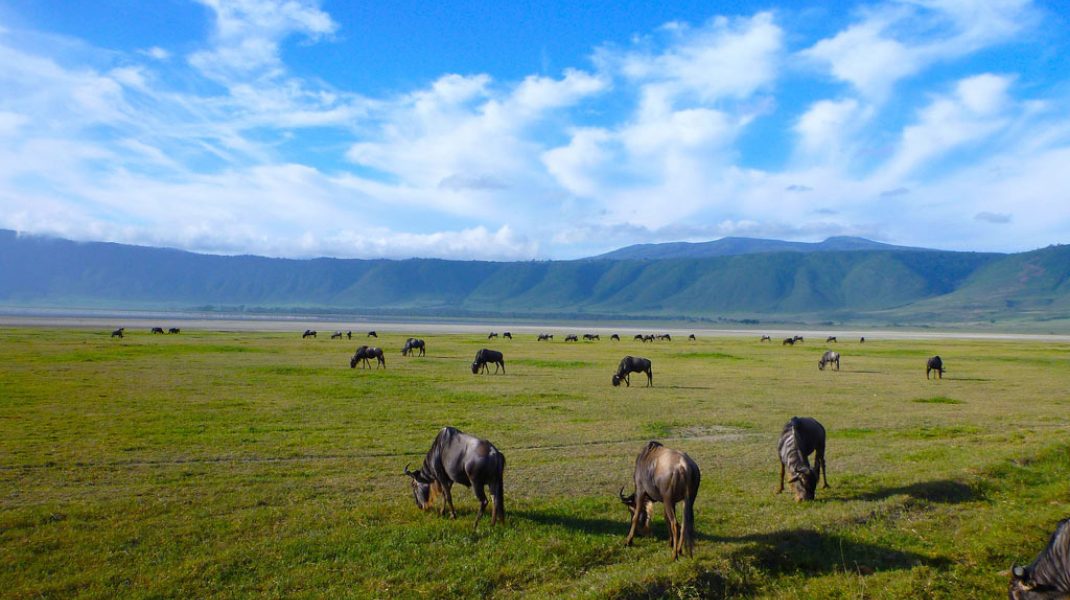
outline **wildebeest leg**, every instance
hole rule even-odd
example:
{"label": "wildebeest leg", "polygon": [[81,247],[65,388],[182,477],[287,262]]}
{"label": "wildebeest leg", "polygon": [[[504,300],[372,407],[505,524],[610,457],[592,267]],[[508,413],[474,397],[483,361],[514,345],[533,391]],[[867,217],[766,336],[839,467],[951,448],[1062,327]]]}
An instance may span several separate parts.
{"label": "wildebeest leg", "polygon": [[440,514],[445,515],[446,509],[448,508],[451,518],[456,518],[456,512],[452,500],[451,490],[453,482],[446,482],[441,485],[444,498],[443,508]]}
{"label": "wildebeest leg", "polygon": [[785,465],[782,461],[781,463],[780,478],[779,487],[777,493],[782,493],[784,489]]}
{"label": "wildebeest leg", "polygon": [[816,450],[815,463],[821,470],[824,483],[824,488],[829,488],[827,481],[827,467],[825,462],[824,449],[823,445]]}
{"label": "wildebeest leg", "polygon": [[[478,524],[485,513],[486,506],[488,505],[488,500],[485,493],[484,486],[482,482],[477,483],[475,480],[472,480],[472,485],[473,491],[479,501],[480,505],[474,525],[474,530],[478,528]],[[492,526],[494,517],[492,514]]]}
{"label": "wildebeest leg", "polygon": [[629,372],[624,375],[624,380],[626,384],[626,387],[630,387],[630,372]]}
{"label": "wildebeest leg", "polygon": [[640,511],[645,510],[646,498],[645,493],[638,491],[636,493],[635,505],[630,530],[625,543],[626,546],[630,546],[636,533],[640,516]]}
{"label": "wildebeest leg", "polygon": [[675,561],[682,549],[682,529],[676,517],[675,508],[675,504],[668,501],[664,503],[666,520],[670,531],[670,545],[672,549],[672,557]]}
{"label": "wildebeest leg", "polygon": [[499,472],[499,480],[491,485],[491,493],[493,501],[492,518],[492,525],[496,522],[505,523],[504,494],[504,485]]}
{"label": "wildebeest leg", "polygon": [[653,378],[652,373],[652,369],[651,369],[646,372],[648,379],[648,387],[652,387],[653,383],[652,384]]}

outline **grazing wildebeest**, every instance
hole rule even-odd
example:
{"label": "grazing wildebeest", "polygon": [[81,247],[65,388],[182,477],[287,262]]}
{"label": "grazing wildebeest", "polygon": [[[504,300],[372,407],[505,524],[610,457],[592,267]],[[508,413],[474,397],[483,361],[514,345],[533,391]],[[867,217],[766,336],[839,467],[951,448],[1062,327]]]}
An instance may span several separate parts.
{"label": "grazing wildebeest", "polygon": [[498,336],[499,335],[495,332],[491,332],[488,336],[487,340],[488,339],[497,338]]}
{"label": "grazing wildebeest", "polygon": [[306,329],[302,336],[303,339],[309,337],[317,337],[317,332],[314,330]]}
{"label": "grazing wildebeest", "polygon": [[642,357],[634,357],[629,355],[625,357],[620,361],[617,372],[612,376],[612,383],[614,387],[618,387],[620,382],[624,381],[627,387],[630,387],[630,373],[646,373],[648,380],[648,387],[652,385],[652,364],[650,360]]}
{"label": "grazing wildebeest", "polygon": [[645,341],[645,338],[643,334],[636,334],[633,338],[633,340],[644,341]]}
{"label": "grazing wildebeest", "polygon": [[620,341],[620,336],[617,334],[612,334],[610,337],[611,341]]}
{"label": "grazing wildebeest", "polygon": [[169,334],[179,334],[181,329],[172,327],[173,328],[169,328],[168,333]]}
{"label": "grazing wildebeest", "polygon": [[350,330],[346,332],[347,341],[352,339],[352,331]]}
{"label": "grazing wildebeest", "polygon": [[584,334],[583,336],[584,340],[588,341],[592,341],[599,340],[600,342],[600,338],[598,334]]}
{"label": "grazing wildebeest", "polygon": [[336,331],[331,335],[331,339],[341,339],[343,336],[342,332],[338,331]]}
{"label": "grazing wildebeest", "polygon": [[502,352],[500,352],[483,348],[476,353],[474,360],[471,365],[472,374],[478,374],[481,370],[485,372],[489,372],[489,368],[486,363],[492,363],[496,364],[495,374],[498,374],[499,367],[504,375],[505,371],[505,364]]}
{"label": "grazing wildebeest", "polygon": [[671,335],[669,334],[661,334],[657,336],[657,340],[671,341]]}
{"label": "grazing wildebeest", "polygon": [[863,336],[864,337],[860,337],[859,343],[865,343],[865,337]]}
{"label": "grazing wildebeest", "polygon": [[794,345],[796,339],[792,338],[785,338],[782,343],[782,345]]}
{"label": "grazing wildebeest", "polygon": [[578,340],[578,336],[574,334],[573,334],[566,335],[564,342],[568,342],[577,342]]}
{"label": "grazing wildebeest", "polygon": [[154,327],[150,330],[152,334],[165,334],[164,328],[160,327]]}
{"label": "grazing wildebeest", "polygon": [[538,341],[550,341],[554,338],[552,334],[539,334],[537,340]]}
{"label": "grazing wildebeest", "polygon": [[837,371],[840,369],[840,353],[833,351],[826,351],[818,361],[819,369],[824,371],[826,364],[834,364]]}
{"label": "grazing wildebeest", "polygon": [[124,336],[124,331],[125,329],[126,328],[122,327],[117,329],[112,332],[110,337],[114,338],[115,337],[119,337],[121,340]]}
{"label": "grazing wildebeest", "polygon": [[926,366],[926,376],[928,380],[931,372],[936,371],[938,378],[942,379],[942,375],[944,371],[942,360],[939,355],[928,358]]}
{"label": "grazing wildebeest", "polygon": [[493,502],[491,524],[505,523],[504,492],[503,474],[506,463],[504,455],[490,442],[462,432],[452,427],[444,427],[437,435],[420,469],[414,472],[405,467],[405,474],[410,477],[413,495],[418,507],[424,511],[433,508],[435,496],[440,493],[444,497],[440,515],[445,515],[448,507],[451,518],[457,518],[452,501],[451,488],[455,482],[471,488],[481,505],[475,521],[475,529],[484,514],[488,501],[483,487],[489,487]]}
{"label": "grazing wildebeest", "polygon": [[838,343],[836,336],[828,336],[826,340],[826,343]]}
{"label": "grazing wildebeest", "polygon": [[366,337],[372,337],[377,338],[378,336],[376,331],[372,330],[367,333]]}
{"label": "grazing wildebeest", "polygon": [[[625,498],[622,487],[619,493],[620,499],[631,511],[631,527],[625,543],[630,546],[639,526],[649,533],[654,502],[662,502],[668,527],[673,561],[685,550],[689,557],[693,556],[694,536],[694,505],[701,479],[701,475],[698,465],[685,453],[668,448],[656,441],[649,441],[637,457],[634,472],[635,493]],[[684,504],[682,524],[677,521],[675,506],[682,500]]]}
{"label": "grazing wildebeest", "polygon": [[366,367],[370,368],[369,359],[374,358],[377,360],[376,370],[381,367],[385,369],[385,357],[381,348],[362,345],[356,349],[355,353],[351,359],[350,364],[351,368],[354,368],[358,362],[362,362],[362,369]]}
{"label": "grazing wildebeest", "polygon": [[407,357],[410,353],[414,354],[418,349],[420,357],[425,355],[425,344],[424,340],[415,338],[410,338],[406,341],[402,351],[402,355]]}
{"label": "grazing wildebeest", "polygon": [[511,332],[510,332],[507,331],[502,334],[502,337],[508,339],[512,339],[512,337]]}
{"label": "grazing wildebeest", "polygon": [[688,339],[691,341],[696,341],[697,339],[695,335],[696,334],[690,334]]}
{"label": "grazing wildebeest", "polygon": [[[784,427],[778,443],[778,450],[781,466],[779,493],[783,492],[785,471],[790,469],[791,475],[789,481],[793,486],[795,501],[814,500],[816,487],[824,472],[824,487],[828,488],[825,455],[826,432],[823,426],[817,420],[807,417],[793,417]],[[814,466],[811,467],[807,457],[815,452]]]}
{"label": "grazing wildebeest", "polygon": [[795,343],[802,343],[805,341],[804,340],[803,336],[795,335],[793,339]]}
{"label": "grazing wildebeest", "polygon": [[764,342],[768,341],[771,342],[771,336],[763,334],[760,339],[760,342]]}
{"label": "grazing wildebeest", "polygon": [[655,337],[653,334],[643,335],[642,340],[644,343],[649,342],[653,342],[655,341]]}
{"label": "grazing wildebeest", "polygon": [[1010,600],[1053,600],[1070,598],[1070,519],[1065,519],[1059,522],[1046,547],[1029,566],[1013,566],[1011,570],[1011,579],[1008,592]]}

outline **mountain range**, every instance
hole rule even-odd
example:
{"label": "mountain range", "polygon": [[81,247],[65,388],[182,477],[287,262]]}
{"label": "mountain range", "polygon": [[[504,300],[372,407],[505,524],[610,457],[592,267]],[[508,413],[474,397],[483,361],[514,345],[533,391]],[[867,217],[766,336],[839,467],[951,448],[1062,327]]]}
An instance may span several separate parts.
{"label": "mountain range", "polygon": [[833,238],[817,244],[733,238],[698,244],[669,243],[633,246],[589,259],[566,261],[492,262],[430,259],[374,260],[320,258],[307,260],[197,254],[178,250],[31,236],[0,229],[0,306],[19,307],[335,312],[376,315],[637,319],[704,319],[732,322],[776,321],[939,325],[1000,323],[1032,330],[1070,330],[1070,246],[1057,246],[1016,254],[941,251],[888,245],[859,238]]}

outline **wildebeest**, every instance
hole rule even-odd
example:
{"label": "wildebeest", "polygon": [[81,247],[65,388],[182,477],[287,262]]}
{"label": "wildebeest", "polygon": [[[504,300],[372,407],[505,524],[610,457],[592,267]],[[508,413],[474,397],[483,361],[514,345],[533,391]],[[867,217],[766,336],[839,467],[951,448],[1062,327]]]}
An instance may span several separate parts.
{"label": "wildebeest", "polygon": [[652,385],[652,364],[650,360],[642,357],[634,357],[629,355],[625,357],[620,361],[617,372],[612,376],[612,383],[614,387],[618,387],[620,382],[624,381],[627,387],[630,387],[630,373],[646,373],[648,380],[648,387]]}
{"label": "wildebeest", "polygon": [[937,355],[927,359],[926,368],[926,376],[928,380],[932,371],[936,371],[938,378],[942,379],[942,375],[944,370],[942,359]]}
{"label": "wildebeest", "polygon": [[150,330],[152,334],[165,334],[164,328],[160,327],[154,327]]}
{"label": "wildebeest", "polygon": [[331,339],[340,339],[344,336],[343,335],[341,331],[336,331],[331,335]]}
{"label": "wildebeest", "polygon": [[859,343],[865,343],[865,337],[863,336],[864,337],[860,337]]}
{"label": "wildebeest", "polygon": [[346,332],[347,341],[352,339],[352,331],[350,330]]}
{"label": "wildebeest", "polygon": [[538,341],[550,341],[554,338],[552,334],[539,334],[537,340]]}
{"label": "wildebeest", "polygon": [[826,339],[826,343],[838,343],[836,336],[828,336]]}
{"label": "wildebeest", "polygon": [[697,339],[695,335],[696,334],[690,334],[688,338],[691,341],[696,341]]}
{"label": "wildebeest", "polygon": [[1070,598],[1070,519],[1065,519],[1059,522],[1046,547],[1029,566],[1012,566],[1009,593],[1010,600],[1050,600]]}
{"label": "wildebeest", "polygon": [[[694,537],[694,505],[701,479],[701,475],[698,465],[685,453],[668,448],[656,441],[649,441],[637,457],[634,472],[635,493],[625,498],[622,487],[619,493],[620,499],[631,511],[631,526],[625,543],[630,546],[639,526],[649,533],[653,502],[662,502],[668,527],[673,561],[685,550],[689,557],[693,555]],[[677,521],[675,507],[680,500],[684,502],[682,523]]]}
{"label": "wildebeest", "polygon": [[[824,487],[828,488],[825,455],[826,432],[823,426],[813,418],[805,417],[793,417],[784,427],[778,443],[778,452],[781,464],[779,493],[783,492],[785,471],[790,471],[791,475],[789,481],[792,485],[796,501],[810,500],[814,499],[817,484],[824,471]],[[813,468],[807,458],[812,453],[816,454]]]}
{"label": "wildebeest", "polygon": [[597,334],[584,334],[583,336],[584,340],[588,341],[592,341],[599,340],[600,342],[600,336]]}
{"label": "wildebeest", "polygon": [[457,483],[471,488],[481,505],[473,528],[477,528],[488,503],[484,490],[485,486],[489,487],[493,502],[491,524],[505,523],[504,490],[504,470],[506,463],[504,455],[490,442],[462,432],[452,427],[444,427],[437,435],[420,469],[414,472],[405,467],[405,474],[410,477],[413,495],[418,507],[423,510],[432,509],[436,494],[442,493],[443,499],[440,515],[445,515],[448,508],[451,518],[456,518],[451,492],[452,484]]}
{"label": "wildebeest", "polygon": [[797,335],[796,334],[793,338],[794,343],[802,343],[805,341],[804,340],[803,336]]}
{"label": "wildebeest", "polygon": [[570,334],[565,337],[564,341],[567,342],[577,342],[578,340],[578,336],[574,334]]}
{"label": "wildebeest", "polygon": [[495,332],[490,332],[487,338],[488,339],[497,338],[498,336],[499,335]]}
{"label": "wildebeest", "polygon": [[653,342],[655,341],[655,337],[653,334],[643,335],[642,340],[644,343],[649,342]]}
{"label": "wildebeest", "polygon": [[502,334],[502,337],[508,339],[512,339],[512,337],[511,332],[510,332],[507,331]]}
{"label": "wildebeest", "polygon": [[617,334],[612,334],[610,337],[611,341],[620,341],[620,336]]}
{"label": "wildebeest", "polygon": [[354,368],[358,362],[362,362],[362,369],[366,367],[370,368],[369,359],[374,358],[377,360],[376,370],[381,367],[385,369],[385,357],[381,348],[363,345],[357,348],[350,362],[351,368]]}
{"label": "wildebeest", "polygon": [[474,360],[471,365],[472,374],[478,374],[481,370],[485,372],[489,372],[489,368],[486,363],[493,363],[496,365],[495,374],[497,374],[500,366],[502,373],[505,373],[505,364],[502,352],[500,352],[483,348],[476,353]]}
{"label": "wildebeest", "polygon": [[378,336],[376,331],[372,330],[367,333],[366,337],[372,337],[377,338]]}
{"label": "wildebeest", "polygon": [[407,339],[401,352],[403,356],[407,356],[411,353],[414,354],[418,349],[420,357],[425,355],[425,340],[414,338]]}
{"label": "wildebeest", "polygon": [[179,334],[181,329],[172,327],[168,329],[168,334]]}
{"label": "wildebeest", "polygon": [[124,336],[125,327],[124,329],[124,327],[120,327],[112,332],[110,337],[114,338],[115,337],[119,337],[121,340]]}
{"label": "wildebeest", "polygon": [[636,334],[633,338],[633,340],[644,341],[645,341],[645,336],[642,334]]}
{"label": "wildebeest", "polygon": [[771,336],[767,335],[762,335],[760,339],[760,342],[764,342],[768,341],[771,342]]}
{"label": "wildebeest", "polygon": [[318,333],[314,330],[306,329],[302,336],[303,339],[309,337],[316,337]]}
{"label": "wildebeest", "polygon": [[824,371],[826,364],[834,364],[837,371],[840,369],[840,353],[833,351],[826,351],[818,361],[819,369]]}
{"label": "wildebeest", "polygon": [[796,339],[792,338],[785,338],[782,343],[782,345],[794,345]]}
{"label": "wildebeest", "polygon": [[661,334],[656,336],[658,340],[671,341],[671,335],[669,334]]}

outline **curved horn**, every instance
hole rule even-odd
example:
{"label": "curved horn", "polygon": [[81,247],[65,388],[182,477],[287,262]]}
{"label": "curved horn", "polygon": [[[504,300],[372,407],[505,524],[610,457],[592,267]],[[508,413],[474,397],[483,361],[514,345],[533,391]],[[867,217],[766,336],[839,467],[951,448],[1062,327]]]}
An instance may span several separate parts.
{"label": "curved horn", "polygon": [[411,464],[412,463],[407,463],[404,470],[404,475],[406,475],[410,477],[415,479],[416,475],[415,474],[409,470],[409,464]]}

